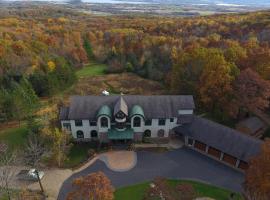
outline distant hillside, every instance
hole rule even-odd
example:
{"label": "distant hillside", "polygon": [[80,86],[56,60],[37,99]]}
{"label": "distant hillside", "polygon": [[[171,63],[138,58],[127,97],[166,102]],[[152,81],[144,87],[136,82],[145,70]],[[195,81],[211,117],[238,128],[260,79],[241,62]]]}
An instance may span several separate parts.
{"label": "distant hillside", "polygon": [[146,2],[156,3],[167,4],[200,4],[202,5],[207,4],[211,4],[229,6],[245,5],[248,6],[252,5],[259,6],[270,6],[270,4],[269,0],[141,0],[139,1]]}

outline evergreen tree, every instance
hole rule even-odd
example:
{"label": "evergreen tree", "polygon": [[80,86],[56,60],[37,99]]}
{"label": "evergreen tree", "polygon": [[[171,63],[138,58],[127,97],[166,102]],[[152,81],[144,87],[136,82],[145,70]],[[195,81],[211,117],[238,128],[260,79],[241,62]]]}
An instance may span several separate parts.
{"label": "evergreen tree", "polygon": [[94,57],[93,51],[92,48],[90,41],[86,38],[85,37],[83,45],[85,50],[87,54],[88,60],[91,61]]}

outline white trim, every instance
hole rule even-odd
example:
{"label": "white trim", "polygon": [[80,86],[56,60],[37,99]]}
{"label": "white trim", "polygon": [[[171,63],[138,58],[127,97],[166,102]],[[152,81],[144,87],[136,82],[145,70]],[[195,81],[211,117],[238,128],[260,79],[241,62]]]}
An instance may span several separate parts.
{"label": "white trim", "polygon": [[178,110],[178,114],[181,115],[188,115],[193,114],[193,110]]}

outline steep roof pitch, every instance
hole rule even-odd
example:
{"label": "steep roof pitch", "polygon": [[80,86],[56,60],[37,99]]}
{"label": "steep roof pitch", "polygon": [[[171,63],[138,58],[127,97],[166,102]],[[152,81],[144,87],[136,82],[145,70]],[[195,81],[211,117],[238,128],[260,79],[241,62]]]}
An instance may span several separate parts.
{"label": "steep roof pitch", "polygon": [[142,108],[140,108],[142,107],[138,105],[134,105],[131,110],[130,117],[134,116],[135,115],[142,115],[140,116],[144,117],[144,112]]}
{"label": "steep roof pitch", "polygon": [[[163,118],[178,117],[178,110],[183,109],[183,110],[188,109],[195,109],[193,98],[192,96],[170,95],[156,95],[152,96],[130,95],[126,95],[121,97],[126,101],[127,107],[131,110],[127,111],[130,113],[133,106],[136,105],[140,105],[144,112],[146,118]],[[69,110],[68,119],[95,119],[98,111],[102,105],[107,105],[113,109],[119,98],[119,96],[110,95],[112,96],[74,96],[71,98],[71,102]]]}
{"label": "steep roof pitch", "polygon": [[97,118],[98,117],[102,115],[105,115],[111,118],[112,117],[112,113],[110,107],[106,105],[105,105],[101,106],[101,107],[98,112],[97,114]]}
{"label": "steep roof pitch", "polygon": [[248,162],[249,159],[254,156],[260,152],[260,148],[262,141],[243,134],[235,130],[230,128],[214,122],[200,117],[194,116],[192,123],[181,126],[176,128],[176,132],[180,132],[185,135],[189,136],[197,140],[206,144],[222,151],[244,161]]}
{"label": "steep roof pitch", "polygon": [[114,115],[115,115],[120,111],[122,111],[127,117],[128,115],[128,107],[125,101],[122,96],[120,96],[114,107]]}

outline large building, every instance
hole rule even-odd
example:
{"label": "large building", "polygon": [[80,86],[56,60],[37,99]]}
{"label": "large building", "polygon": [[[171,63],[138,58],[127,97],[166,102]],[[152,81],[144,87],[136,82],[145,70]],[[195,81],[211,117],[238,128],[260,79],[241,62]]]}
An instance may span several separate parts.
{"label": "large building", "polygon": [[111,140],[130,140],[141,141],[143,137],[149,137],[153,138],[160,137],[168,137],[171,130],[180,125],[187,122],[188,119],[193,116],[194,103],[192,96],[137,96],[132,96],[76,96],[72,97],[70,107],[68,108],[63,108],[60,113],[62,126],[71,131],[74,138],[87,140],[96,139],[102,140],[104,142]]}
{"label": "large building", "polygon": [[77,141],[85,141],[98,140],[102,142],[119,141],[141,141],[145,138],[152,138],[159,139],[168,138],[172,135],[178,135],[183,141],[185,145],[220,161],[237,168],[243,169],[247,168],[248,162],[251,157],[259,153],[262,141],[253,138],[243,134],[235,130],[203,118],[195,116],[193,112],[195,108],[194,101],[192,96],[171,95],[163,96],[148,96],[130,95],[120,96],[113,95],[109,96],[75,96],[71,98],[70,106],[61,108],[60,113],[60,119],[62,127],[68,130]]}

